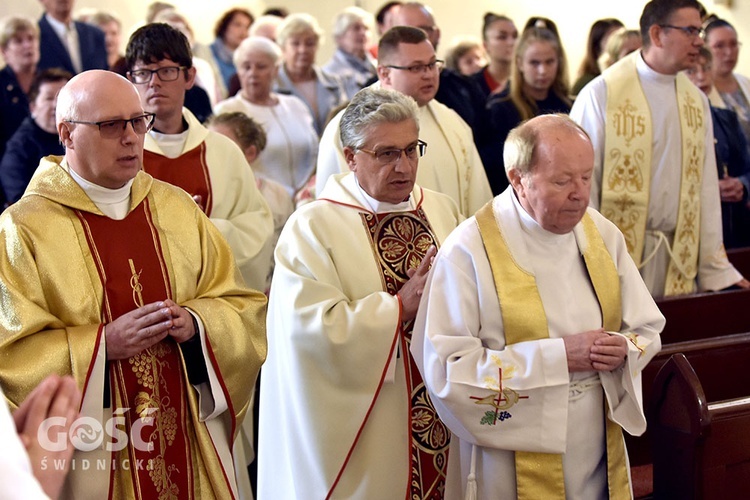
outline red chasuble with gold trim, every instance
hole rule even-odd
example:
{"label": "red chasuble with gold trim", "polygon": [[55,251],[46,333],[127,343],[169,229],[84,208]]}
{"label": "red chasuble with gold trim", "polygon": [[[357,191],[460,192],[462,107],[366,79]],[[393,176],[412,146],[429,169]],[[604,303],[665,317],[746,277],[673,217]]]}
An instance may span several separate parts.
{"label": "red chasuble with gold trim", "polygon": [[[124,468],[121,464],[128,463],[134,498],[150,499],[173,498],[193,498],[193,479],[191,463],[189,411],[179,346],[170,336],[157,344],[128,359],[109,361],[109,382],[111,387],[113,412],[122,408],[130,408],[124,415],[127,435],[132,437],[123,451],[113,453],[112,486],[116,475],[122,478]],[[76,212],[83,226],[104,290],[101,321],[106,324],[131,311],[146,304],[172,298],[170,281],[157,230],[153,223],[147,198],[122,221],[81,211]]]}
{"label": "red chasuble with gold trim", "polygon": [[175,158],[168,158],[159,154],[145,150],[143,159],[144,171],[155,178],[181,188],[193,197],[200,196],[199,206],[204,213],[210,217],[212,208],[212,192],[209,171],[206,159],[206,145],[203,141],[199,146]]}
{"label": "red chasuble with gold trim", "polygon": [[[409,351],[414,321],[402,323],[402,334],[400,338],[400,357],[404,363],[408,392],[410,396],[409,407],[409,423],[411,439],[411,468],[409,488],[406,493],[406,499],[442,499],[444,494],[450,432],[440,420],[428,395],[420,373]],[[431,245],[438,245],[423,209],[421,207],[414,211],[377,214],[360,212],[364,224],[372,241],[372,247],[381,270],[381,278],[385,291],[394,296],[408,280],[407,270],[417,268]]]}

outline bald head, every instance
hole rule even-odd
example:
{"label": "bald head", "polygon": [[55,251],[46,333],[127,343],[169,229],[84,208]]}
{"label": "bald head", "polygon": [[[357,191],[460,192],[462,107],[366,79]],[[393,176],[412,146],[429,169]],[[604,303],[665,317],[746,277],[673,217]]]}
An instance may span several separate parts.
{"label": "bald head", "polygon": [[130,101],[131,97],[135,99],[134,104],[137,108],[142,110],[138,93],[134,85],[125,78],[113,72],[102,70],[91,70],[79,74],[72,78],[61,90],[58,96],[56,112],[56,123],[59,128],[61,122],[68,120],[90,120],[94,110],[100,109],[103,103],[112,100]]}
{"label": "bald head", "polygon": [[393,14],[391,21],[391,26],[408,26],[420,28],[426,32],[428,38],[436,51],[440,38],[440,31],[436,24],[431,10],[426,6],[417,2],[409,2],[400,6]]}
{"label": "bald head", "polygon": [[577,136],[591,147],[587,133],[567,115],[559,114],[549,114],[538,116],[524,122],[510,132],[505,142],[503,158],[507,174],[511,169],[515,169],[522,173],[527,173],[532,170],[538,158],[538,150],[555,142],[555,138],[566,136],[575,138]]}
{"label": "bald head", "polygon": [[70,168],[87,181],[102,187],[113,189],[122,187],[135,177],[142,168],[143,148],[145,134],[153,120],[153,116],[145,114],[138,93],[133,84],[121,76],[109,71],[91,70],[80,74],[71,79],[60,92],[56,112],[57,129],[62,143],[66,150],[66,161]]}

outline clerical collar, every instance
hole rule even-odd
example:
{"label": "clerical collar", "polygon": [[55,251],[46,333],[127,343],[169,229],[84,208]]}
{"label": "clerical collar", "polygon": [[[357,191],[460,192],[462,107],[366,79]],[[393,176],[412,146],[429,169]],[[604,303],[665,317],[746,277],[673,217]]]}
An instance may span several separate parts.
{"label": "clerical collar", "polygon": [[659,73],[648,65],[643,58],[643,53],[639,52],[636,58],[636,65],[637,71],[642,79],[656,83],[674,83],[677,75],[671,75]]}
{"label": "clerical collar", "polygon": [[377,200],[368,195],[360,185],[355,175],[352,175],[357,192],[359,195],[359,201],[361,202],[374,213],[378,213],[393,212],[413,210],[412,202],[412,198],[410,195],[405,201],[395,204]]}
{"label": "clerical collar", "polygon": [[107,216],[113,219],[118,220],[124,219],[127,214],[129,209],[131,189],[134,179],[129,180],[123,187],[115,189],[106,188],[90,182],[82,177],[68,165],[68,171],[75,182],[83,189],[86,194],[99,209]]}
{"label": "clerical collar", "polygon": [[526,210],[521,204],[514,190],[511,193],[515,209],[518,214],[522,229],[527,234],[542,241],[559,241],[564,238],[568,238],[573,236],[573,231],[563,234],[559,234],[551,232],[543,228]]}
{"label": "clerical collar", "polygon": [[182,154],[188,138],[189,130],[186,128],[183,132],[176,134],[166,134],[153,130],[149,132],[154,140],[158,143],[159,147],[167,158],[177,158]]}

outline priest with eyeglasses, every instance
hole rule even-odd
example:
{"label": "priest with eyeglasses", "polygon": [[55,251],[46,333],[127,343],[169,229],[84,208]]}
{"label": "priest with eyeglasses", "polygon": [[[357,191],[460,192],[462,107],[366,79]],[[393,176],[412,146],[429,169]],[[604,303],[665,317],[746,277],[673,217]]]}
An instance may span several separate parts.
{"label": "priest with eyeglasses", "polygon": [[317,200],[300,208],[291,217],[282,232],[275,251],[276,262],[269,302],[269,358],[261,377],[259,448],[259,499],[298,498],[442,498],[450,434],[437,417],[409,352],[412,324],[431,261],[436,249],[463,218],[452,198],[415,185],[420,157],[429,146],[419,139],[419,108],[412,98],[394,90],[369,87],[357,93],[341,117],[340,134],[350,172],[332,175]]}
{"label": "priest with eyeglasses", "polygon": [[[186,191],[155,179],[142,170],[144,136],[153,126],[154,114],[145,113],[134,85],[115,73],[98,70],[78,74],[60,90],[56,112],[57,129],[66,155],[44,157],[22,198],[0,215],[0,359],[0,385],[13,409],[49,374],[73,376],[83,394],[79,419],[68,434],[76,449],[62,498],[237,498],[237,488],[231,453],[234,435],[247,410],[251,391],[266,353],[264,294],[246,288],[227,242]],[[54,424],[39,431],[55,446],[69,437]],[[32,463],[33,468],[56,467],[62,464]]]}

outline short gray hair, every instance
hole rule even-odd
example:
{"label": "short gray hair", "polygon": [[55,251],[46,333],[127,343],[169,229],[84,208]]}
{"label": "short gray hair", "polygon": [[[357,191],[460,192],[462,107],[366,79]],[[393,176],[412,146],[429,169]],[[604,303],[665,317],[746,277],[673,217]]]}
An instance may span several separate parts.
{"label": "short gray hair", "polygon": [[563,128],[572,133],[577,133],[587,138],[588,136],[584,129],[565,114],[548,114],[539,116],[523,122],[509,133],[505,141],[503,154],[506,176],[513,168],[523,175],[531,173],[536,162],[536,153],[546,130]]}
{"label": "short gray hair", "polygon": [[276,37],[279,46],[283,46],[289,37],[301,34],[306,32],[310,32],[314,34],[319,41],[323,35],[323,31],[320,27],[316,18],[309,14],[305,13],[296,13],[287,16],[277,28]]}
{"label": "short gray hair", "polygon": [[343,146],[359,150],[365,143],[371,128],[382,123],[397,123],[413,119],[419,129],[419,121],[418,117],[419,109],[414,99],[394,90],[371,86],[361,90],[354,96],[344,112],[340,124],[340,136]]}
{"label": "short gray hair", "polygon": [[249,53],[254,52],[259,52],[269,57],[275,66],[280,64],[282,53],[278,45],[271,40],[261,36],[250,36],[242,41],[233,54],[233,62],[236,68],[240,66]]}
{"label": "short gray hair", "polygon": [[341,36],[354,24],[360,20],[368,29],[372,31],[374,27],[374,17],[368,12],[361,8],[354,6],[346,8],[337,15],[334,20],[333,35],[336,39]]}

